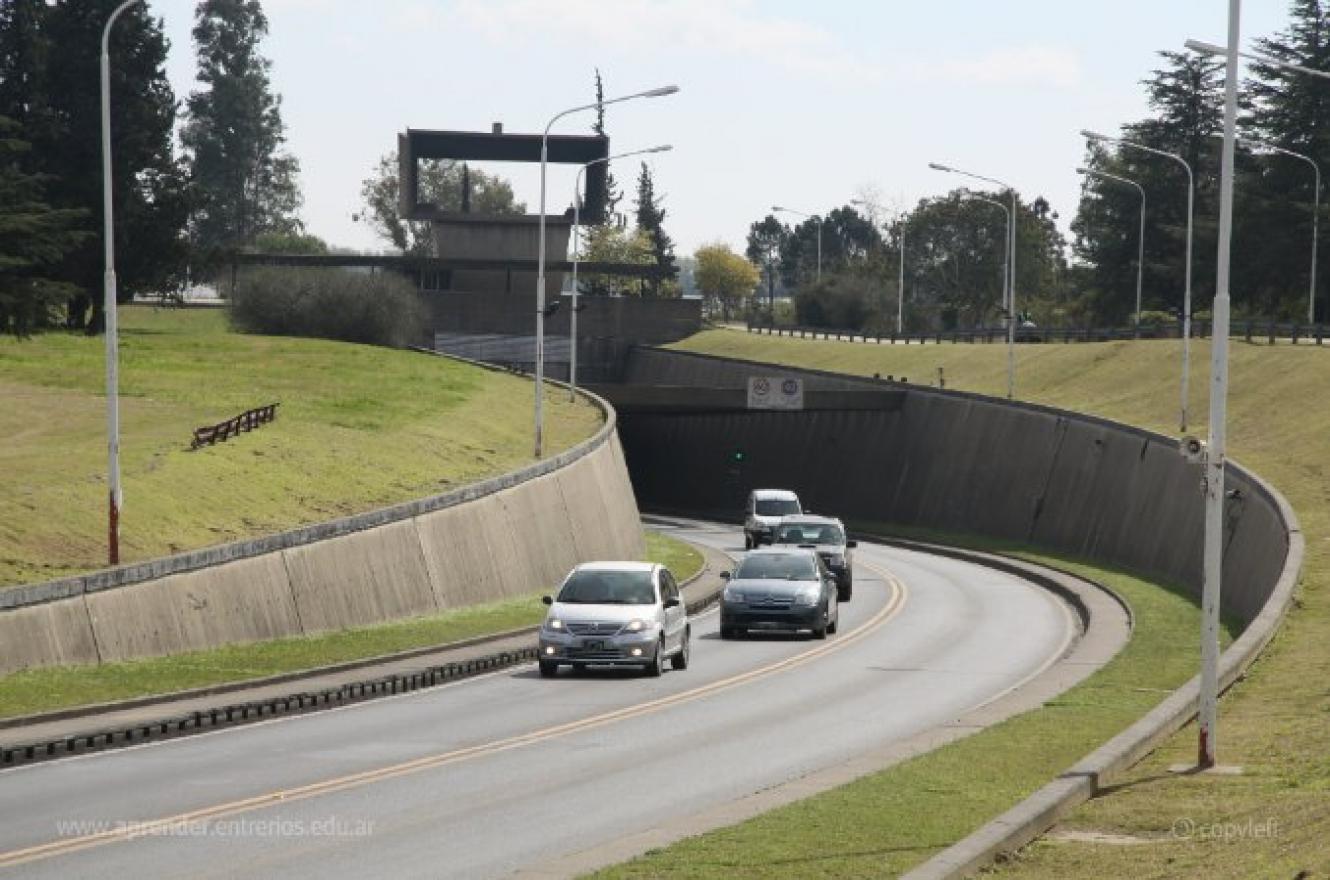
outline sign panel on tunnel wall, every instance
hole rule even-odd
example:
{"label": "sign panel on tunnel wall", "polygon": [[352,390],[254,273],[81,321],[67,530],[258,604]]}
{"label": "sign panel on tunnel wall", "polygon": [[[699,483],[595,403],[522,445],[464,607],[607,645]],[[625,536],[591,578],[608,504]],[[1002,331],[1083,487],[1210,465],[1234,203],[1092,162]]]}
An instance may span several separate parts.
{"label": "sign panel on tunnel wall", "polygon": [[749,376],[748,382],[747,408],[752,409],[802,410],[804,405],[803,398],[803,382],[802,378],[764,376]]}

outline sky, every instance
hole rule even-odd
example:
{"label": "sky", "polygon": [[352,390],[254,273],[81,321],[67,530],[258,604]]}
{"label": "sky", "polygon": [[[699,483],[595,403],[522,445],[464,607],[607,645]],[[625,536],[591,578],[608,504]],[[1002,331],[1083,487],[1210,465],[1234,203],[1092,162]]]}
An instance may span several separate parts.
{"label": "sky", "polygon": [[[1158,65],[1157,50],[1179,49],[1189,36],[1222,44],[1226,34],[1227,0],[542,0],[264,0],[271,31],[263,46],[287,124],[288,148],[300,160],[306,228],[331,244],[376,252],[387,245],[354,216],[361,212],[360,184],[405,128],[487,131],[498,120],[508,132],[539,132],[561,110],[593,101],[594,69],[600,67],[609,97],[677,83],[679,94],[606,108],[612,153],[669,143],[674,150],[651,157],[658,192],[665,196],[666,227],[683,255],[716,240],[742,250],[748,227],[776,204],[820,214],[867,194],[892,213],[964,182],[926,167],[936,161],[1006,181],[1029,199],[1041,194],[1051,203],[1065,232],[1080,194],[1081,128],[1110,132],[1147,114],[1141,81]],[[147,0],[171,40],[168,73],[180,101],[198,87],[190,38],[194,0]],[[1243,16],[1243,43],[1287,27],[1288,0],[1246,0]],[[538,168],[507,163],[481,167],[507,175],[532,213],[539,201]],[[571,204],[575,166],[550,166],[548,206],[556,214]],[[630,207],[638,165],[626,159],[613,166]],[[588,133],[591,112],[562,118],[555,133]]]}

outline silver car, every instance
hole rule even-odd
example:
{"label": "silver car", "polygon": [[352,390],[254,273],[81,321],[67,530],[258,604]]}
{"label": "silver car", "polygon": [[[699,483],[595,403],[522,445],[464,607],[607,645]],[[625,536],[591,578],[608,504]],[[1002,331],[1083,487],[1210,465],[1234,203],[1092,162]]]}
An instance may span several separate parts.
{"label": "silver car", "polygon": [[838,518],[803,515],[787,517],[776,527],[772,542],[773,546],[791,545],[815,549],[837,581],[839,602],[851,601],[853,590],[853,550],[858,546],[855,540],[847,538],[844,526]]}
{"label": "silver car", "polygon": [[551,607],[538,635],[539,672],[546,677],[556,676],[559,665],[571,665],[575,671],[593,665],[631,666],[642,668],[649,676],[660,676],[667,658],[675,670],[687,669],[690,655],[690,625],[677,582],[669,570],[660,564],[636,562],[592,562],[575,566],[554,597],[545,596],[543,601]]}

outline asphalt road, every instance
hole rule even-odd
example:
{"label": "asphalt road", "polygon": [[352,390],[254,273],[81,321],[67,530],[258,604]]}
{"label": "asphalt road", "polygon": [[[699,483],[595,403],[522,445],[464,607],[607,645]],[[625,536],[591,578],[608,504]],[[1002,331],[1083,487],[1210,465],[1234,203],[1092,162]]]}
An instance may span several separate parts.
{"label": "asphalt road", "polygon": [[[150,745],[0,771],[0,875],[31,877],[498,877],[650,828],[659,818],[706,810],[947,722],[1030,678],[1063,653],[1075,630],[1068,610],[1038,587],[969,563],[865,544],[858,550],[854,601],[841,606],[841,632],[824,642],[786,638],[720,642],[715,612],[694,617],[693,666],[653,680],[615,671],[545,680],[529,665],[412,694]],[[735,528],[681,523],[682,536],[740,555],[743,538]]]}

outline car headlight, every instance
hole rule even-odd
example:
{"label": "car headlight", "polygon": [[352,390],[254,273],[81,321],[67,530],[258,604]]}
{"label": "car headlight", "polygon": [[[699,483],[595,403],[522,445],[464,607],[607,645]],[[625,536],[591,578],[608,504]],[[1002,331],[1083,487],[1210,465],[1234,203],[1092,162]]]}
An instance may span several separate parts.
{"label": "car headlight", "polygon": [[637,633],[649,629],[651,625],[650,622],[642,619],[633,619],[626,624],[623,631],[630,633]]}
{"label": "car headlight", "polygon": [[744,597],[743,592],[732,587],[726,587],[723,593],[723,600],[727,602],[744,602]]}
{"label": "car headlight", "polygon": [[815,589],[801,590],[796,594],[794,604],[802,606],[814,606],[819,602],[820,596],[820,591]]}
{"label": "car headlight", "polygon": [[562,621],[556,618],[548,618],[545,624],[546,628],[555,631],[562,632],[566,630]]}

